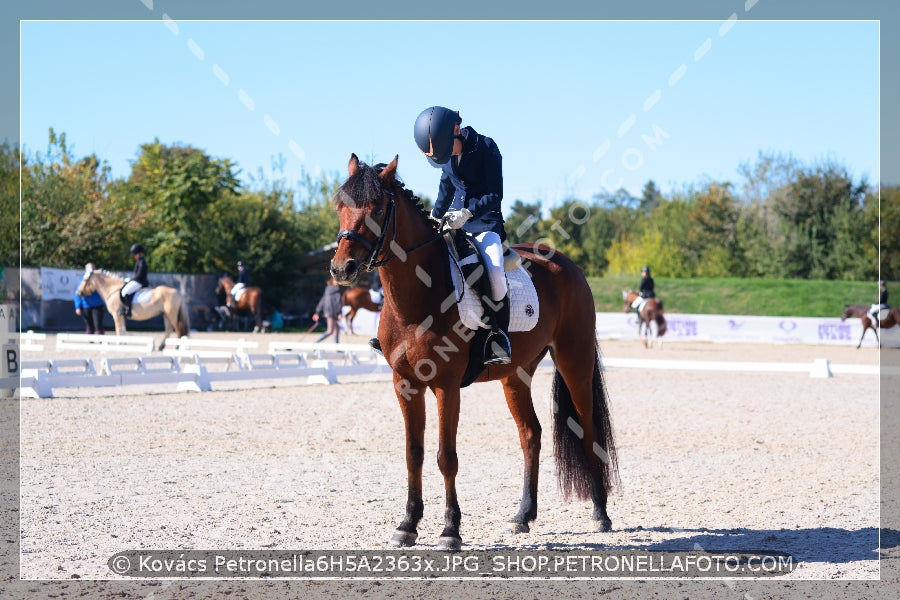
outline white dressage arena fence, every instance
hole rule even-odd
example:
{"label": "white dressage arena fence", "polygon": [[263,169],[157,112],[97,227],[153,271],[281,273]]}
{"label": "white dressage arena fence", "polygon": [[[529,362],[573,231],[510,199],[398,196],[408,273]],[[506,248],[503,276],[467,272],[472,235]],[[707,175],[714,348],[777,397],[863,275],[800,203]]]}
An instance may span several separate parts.
{"label": "white dressage arena fence", "polygon": [[112,335],[59,333],[56,339],[56,349],[61,351],[74,350],[88,350],[104,352],[124,352],[150,354],[154,349],[154,341],[152,336],[121,335]]}
{"label": "white dressage arena fence", "polygon": [[47,359],[22,361],[21,379],[7,379],[0,387],[20,389],[22,397],[49,398],[54,396],[53,389],[139,385],[174,385],[176,391],[212,391],[217,384],[240,381],[269,383],[277,379],[302,379],[308,384],[334,384],[347,377],[390,374],[391,370],[385,361],[366,346],[355,344],[339,345],[291,344],[275,345],[269,353],[248,353],[259,346],[257,342],[218,340],[191,340],[184,338],[166,340],[167,349],[162,356],[104,357],[97,368],[92,359]]}
{"label": "white dressage arena fence", "polygon": [[[174,384],[176,391],[212,391],[216,385],[226,382],[247,381],[268,384],[277,379],[305,379],[307,384],[334,384],[349,376],[387,375],[392,371],[383,358],[364,361],[358,357],[363,355],[361,346],[336,344],[320,349],[324,352],[344,352],[344,364],[336,364],[330,360],[313,357],[316,353],[300,352],[238,353],[203,356],[196,354],[187,358],[172,356],[134,357],[104,357],[98,370],[91,359],[56,359],[23,361],[20,379],[0,380],[0,387],[21,389],[22,397],[52,398],[54,388],[71,388]],[[602,358],[602,369],[621,368],[740,372],[802,373],[814,378],[828,378],[838,374],[876,375],[880,372],[876,365],[833,364],[827,359],[793,363],[775,362],[701,361],[613,358]],[[540,366],[551,366],[550,359],[545,359]],[[355,359],[346,359],[350,353],[359,353]]]}

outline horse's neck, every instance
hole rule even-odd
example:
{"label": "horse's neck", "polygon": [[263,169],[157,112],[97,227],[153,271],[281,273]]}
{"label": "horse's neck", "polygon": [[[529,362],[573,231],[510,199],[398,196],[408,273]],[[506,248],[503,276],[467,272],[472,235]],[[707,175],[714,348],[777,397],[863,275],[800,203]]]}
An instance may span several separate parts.
{"label": "horse's neck", "polygon": [[449,288],[446,267],[447,258],[446,245],[444,239],[435,239],[437,234],[423,215],[415,214],[418,209],[410,205],[397,211],[396,238],[386,245],[390,261],[379,269],[386,302],[392,304],[398,316],[409,322],[420,320],[423,314],[437,314],[440,310],[440,303],[446,298]]}

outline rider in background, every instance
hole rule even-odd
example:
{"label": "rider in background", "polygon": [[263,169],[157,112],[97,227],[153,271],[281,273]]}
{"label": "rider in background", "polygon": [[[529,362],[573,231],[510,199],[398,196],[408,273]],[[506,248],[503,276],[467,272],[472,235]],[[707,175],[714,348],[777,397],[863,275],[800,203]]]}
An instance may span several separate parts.
{"label": "rider in background", "polygon": [[140,243],[136,243],[131,246],[130,251],[131,256],[135,259],[135,263],[132,276],[123,286],[120,293],[123,303],[119,313],[127,318],[131,316],[133,298],[136,292],[145,287],[149,287],[148,276],[148,267],[144,257],[145,250]]}
{"label": "rider in background", "polygon": [[879,298],[879,304],[873,304],[870,309],[869,315],[877,327],[879,323],[879,313],[883,310],[889,310],[888,299],[888,293],[885,280],[880,280],[879,285],[880,289]]}
{"label": "rider in background", "polygon": [[632,307],[639,316],[639,310],[644,301],[650,298],[655,298],[654,280],[652,278],[649,266],[643,266],[641,270],[642,277],[640,282],[639,289],[640,295],[632,302]]}
{"label": "rider in background", "polygon": [[231,295],[236,301],[245,289],[250,286],[250,271],[244,265],[243,261],[239,260],[237,263],[238,274],[236,283],[231,291]]}
{"label": "rider in background", "polygon": [[439,106],[424,109],[417,118],[414,127],[415,141],[432,166],[442,170],[437,198],[431,214],[432,218],[445,221],[450,229],[461,229],[471,235],[484,260],[490,287],[492,303],[483,302],[491,332],[485,344],[484,364],[508,364],[511,359],[511,348],[507,334],[510,312],[507,283],[504,270],[502,243],[506,237],[501,207],[503,193],[502,172],[502,156],[493,139],[477,133],[470,125],[460,129],[461,118],[458,112]]}

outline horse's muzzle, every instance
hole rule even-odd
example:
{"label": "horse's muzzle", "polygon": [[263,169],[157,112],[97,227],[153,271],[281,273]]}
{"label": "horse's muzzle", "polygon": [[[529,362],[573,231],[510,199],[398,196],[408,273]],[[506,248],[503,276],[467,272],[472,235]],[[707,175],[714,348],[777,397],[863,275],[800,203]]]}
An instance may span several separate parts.
{"label": "horse's muzzle", "polygon": [[330,266],[330,272],[332,276],[339,285],[353,285],[359,277],[360,273],[360,264],[356,259],[349,258],[341,263],[337,263],[332,259]]}

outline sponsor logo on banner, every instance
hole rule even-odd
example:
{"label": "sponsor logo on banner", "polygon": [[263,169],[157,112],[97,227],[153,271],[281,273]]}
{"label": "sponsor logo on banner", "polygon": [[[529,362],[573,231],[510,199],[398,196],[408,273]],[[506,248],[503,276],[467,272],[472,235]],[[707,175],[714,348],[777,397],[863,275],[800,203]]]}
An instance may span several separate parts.
{"label": "sponsor logo on banner", "polygon": [[41,281],[41,288],[42,300],[72,300],[84,274],[83,271],[68,269],[60,269],[40,267]]}
{"label": "sponsor logo on banner", "polygon": [[667,325],[668,327],[666,335],[668,336],[684,338],[694,338],[698,337],[698,322],[693,319],[675,319],[667,318]]}
{"label": "sponsor logo on banner", "polygon": [[849,324],[820,323],[818,326],[818,337],[819,341],[833,341],[852,340],[851,335],[851,328]]}

